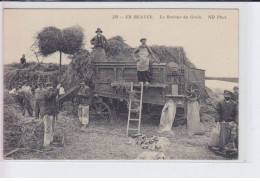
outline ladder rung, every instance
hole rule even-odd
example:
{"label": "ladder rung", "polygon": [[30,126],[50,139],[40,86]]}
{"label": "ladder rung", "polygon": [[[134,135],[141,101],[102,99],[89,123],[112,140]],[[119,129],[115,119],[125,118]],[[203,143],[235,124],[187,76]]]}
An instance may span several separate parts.
{"label": "ladder rung", "polygon": [[139,119],[133,119],[131,118],[128,120],[133,121],[139,121]]}
{"label": "ladder rung", "polygon": [[140,84],[134,84],[133,87],[142,87],[142,85]]}
{"label": "ladder rung", "polygon": [[140,102],[140,100],[132,100],[130,101],[136,102]]}
{"label": "ladder rung", "polygon": [[[139,84],[134,84],[132,81],[131,84],[131,93],[136,93],[140,94],[140,99],[140,100],[138,100],[139,98],[137,98],[133,97],[132,100],[130,96],[130,103],[128,116],[127,129],[126,136],[130,135],[129,134],[128,130],[129,131],[138,131],[139,134],[140,130],[141,116],[142,109],[142,105],[143,91],[143,83]],[[138,129],[134,128],[129,128],[130,125],[130,121],[134,121],[138,122]],[[138,102],[140,103],[140,107],[134,108],[131,107],[131,103],[134,102]],[[139,119],[137,119],[131,118],[131,113],[134,114],[134,112],[139,113]],[[133,88],[136,87],[136,89]]]}
{"label": "ladder rung", "polygon": [[140,91],[132,90],[136,93],[141,93],[143,91]]}
{"label": "ladder rung", "polygon": [[137,129],[130,128],[127,130],[138,131],[138,129]]}

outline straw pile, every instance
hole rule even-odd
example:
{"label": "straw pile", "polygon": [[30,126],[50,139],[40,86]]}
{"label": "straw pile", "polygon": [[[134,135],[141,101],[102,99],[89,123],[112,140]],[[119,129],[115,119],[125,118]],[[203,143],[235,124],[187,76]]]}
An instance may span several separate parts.
{"label": "straw pile", "polygon": [[[108,39],[108,45],[106,49],[107,60],[110,61],[128,61],[133,62],[135,61],[132,54],[135,48],[130,47],[128,44],[126,44],[121,36],[117,36],[110,39]],[[195,67],[189,60],[186,56],[186,54],[183,48],[184,47],[172,47],[162,46],[152,45],[154,46],[150,46],[155,55],[160,61],[161,62],[167,63],[172,60],[175,62],[179,64],[181,63],[188,67],[195,68]]]}
{"label": "straw pile", "polygon": [[4,89],[4,120],[3,118],[4,124],[3,123],[4,129],[4,151],[7,152],[15,148],[17,148],[17,146],[19,143],[22,132],[22,127],[17,125],[17,121],[18,122],[20,118],[18,114],[17,113],[19,109],[19,107],[17,106],[15,101],[13,97],[9,95],[8,90]]}
{"label": "straw pile", "polygon": [[37,43],[39,48],[39,52],[42,56],[46,56],[50,55],[55,52],[60,50],[60,48],[62,44],[62,39],[61,30],[55,27],[46,27],[40,32],[38,34],[36,38],[36,43]]}
{"label": "straw pile", "polygon": [[106,48],[106,52],[107,60],[110,61],[135,61],[133,58],[132,52],[134,51],[134,48],[132,48],[124,42],[123,38],[121,36],[117,36],[108,40],[108,45]]}
{"label": "straw pile", "polygon": [[74,55],[70,57],[72,60],[68,67],[68,68],[65,74],[63,74],[62,79],[65,87],[70,88],[74,86],[79,85],[79,81],[84,78],[87,82],[86,83],[91,86],[93,85],[93,81],[95,80],[95,73],[93,65],[91,61],[91,57],[89,52],[86,50],[80,50]]}
{"label": "straw pile", "polygon": [[61,30],[62,36],[62,42],[60,50],[64,53],[67,54],[74,54],[80,50],[81,50],[84,44],[84,36],[83,29],[79,26],[75,25],[77,26],[74,26]]}
{"label": "straw pile", "polygon": [[[10,89],[11,89],[15,87],[20,83],[24,83],[23,84],[27,83],[30,85],[36,85],[40,79],[46,82],[50,80],[52,80],[56,81],[59,73],[59,66],[56,64],[44,64],[28,63],[26,67],[24,68],[16,68],[17,64],[4,65],[4,82],[5,88]],[[66,66],[62,66],[62,73],[63,73],[67,70]]]}
{"label": "straw pile", "polygon": [[168,63],[172,60],[177,63],[181,63],[191,68],[195,68],[195,65],[190,62],[186,56],[186,54],[183,48],[184,47],[173,47],[161,46],[153,45],[155,46],[151,46],[151,48],[155,55],[160,61],[161,62]]}
{"label": "straw pile", "polygon": [[23,147],[23,148],[27,148],[32,149],[39,148],[42,146],[43,138],[43,124],[40,122],[30,121],[31,118],[21,116],[21,109],[16,101],[15,97],[11,96],[8,91],[9,90],[4,89],[4,127],[3,131],[4,137],[4,152],[5,154],[11,151],[12,150]]}
{"label": "straw pile", "polygon": [[38,54],[45,57],[50,55],[58,51],[62,52],[66,54],[74,54],[82,48],[84,44],[84,36],[83,29],[79,26],[74,26],[61,30],[55,27],[46,27],[35,36],[35,42],[33,46],[33,47],[38,48]]}

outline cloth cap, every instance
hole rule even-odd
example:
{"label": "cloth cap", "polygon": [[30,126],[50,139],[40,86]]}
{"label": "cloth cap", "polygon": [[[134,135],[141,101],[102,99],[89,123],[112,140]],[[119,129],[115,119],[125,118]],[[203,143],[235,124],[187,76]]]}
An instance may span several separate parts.
{"label": "cloth cap", "polygon": [[236,86],[232,89],[235,90],[240,89]]}
{"label": "cloth cap", "polygon": [[227,90],[224,90],[224,95],[232,95],[232,92]]}
{"label": "cloth cap", "polygon": [[140,38],[140,42],[142,42],[144,40],[148,40],[146,38],[142,38],[141,40]]}

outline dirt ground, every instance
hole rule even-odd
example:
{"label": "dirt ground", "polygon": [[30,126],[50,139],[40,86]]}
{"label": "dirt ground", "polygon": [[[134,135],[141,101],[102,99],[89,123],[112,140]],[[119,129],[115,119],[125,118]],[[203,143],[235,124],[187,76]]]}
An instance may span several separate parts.
{"label": "dirt ground", "polygon": [[[65,136],[65,146],[63,147],[53,146],[51,151],[20,151],[5,159],[40,160],[134,160],[141,153],[148,150],[142,149],[140,145],[128,145],[129,138],[125,136],[126,129],[127,115],[114,116],[110,122],[106,122],[91,120],[86,132],[82,132],[80,129],[80,125],[77,117],[68,116],[65,111],[58,116],[56,132]],[[190,137],[187,134],[187,130],[186,125],[173,128],[174,135],[169,137],[171,144],[167,149],[165,153],[169,159],[180,160],[215,160],[226,159],[215,155],[207,149],[207,144],[209,140],[211,131],[214,123],[210,121],[202,123],[206,129],[206,133],[203,135],[198,135]],[[148,118],[144,118],[141,127],[141,132],[146,135],[161,136],[157,134],[158,126],[158,121],[155,121]]]}

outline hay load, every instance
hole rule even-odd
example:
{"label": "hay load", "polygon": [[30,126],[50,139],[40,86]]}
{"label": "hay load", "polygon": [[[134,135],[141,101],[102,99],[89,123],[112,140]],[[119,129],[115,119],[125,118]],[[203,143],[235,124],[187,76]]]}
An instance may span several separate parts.
{"label": "hay load", "polygon": [[62,65],[62,53],[70,55],[74,55],[82,49],[84,45],[84,35],[83,30],[80,26],[76,25],[75,26],[69,27],[62,30],[57,29],[59,28],[53,27],[47,27],[40,31],[35,38],[35,41],[32,47],[37,51],[39,55],[46,57],[56,52],[59,52],[60,56],[59,61],[60,62],[58,75],[54,75],[58,78],[58,82],[61,83],[62,75],[62,69],[61,71]]}
{"label": "hay load", "polygon": [[95,78],[95,73],[93,65],[91,61],[91,57],[89,52],[86,50],[80,50],[80,51],[76,53],[76,54],[70,57],[72,60],[70,64],[69,63],[68,68],[65,74],[62,75],[62,82],[64,83],[64,87],[70,88],[79,84],[80,79],[84,79],[83,78],[88,81],[93,82]]}
{"label": "hay load", "polygon": [[[95,78],[95,74],[90,54],[87,50],[82,49],[84,42],[84,34],[82,28],[78,26],[75,26],[61,30],[54,27],[48,27],[43,29],[38,35],[34,45],[38,45],[39,53],[43,56],[47,56],[57,51],[62,51],[65,53],[70,54],[69,58],[72,60],[70,64],[62,67],[61,76],[61,83],[66,84],[65,87],[70,87],[77,84],[80,79],[85,78],[93,81]],[[23,65],[17,64],[5,65],[4,72],[4,83],[6,88],[9,89],[13,88],[19,82],[27,82],[30,84],[35,83],[35,85],[40,77],[47,81],[51,79],[57,80],[59,76],[59,66],[56,64],[46,64],[28,63],[30,64]],[[134,48],[125,43],[124,39],[120,36],[115,36],[115,37],[108,39],[108,45],[106,48],[107,61],[124,61],[135,62],[132,55]],[[162,62],[168,63],[170,60],[174,60],[178,64],[182,64],[186,66],[194,68],[195,66],[189,61],[183,48],[181,47],[170,47],[153,45],[151,48],[157,58]],[[62,34],[63,40],[60,39]]]}
{"label": "hay load", "polygon": [[[108,39],[108,45],[106,49],[106,53],[108,61],[124,61],[135,62],[135,61],[132,54],[135,48],[130,47],[129,45],[125,43],[125,42],[121,36],[115,36],[115,37]],[[154,45],[150,47],[155,55],[160,61],[161,62],[167,63],[171,60],[174,60],[176,63],[185,65],[186,66],[193,68],[195,68],[195,65],[191,63],[187,57],[183,47],[171,47]]]}
{"label": "hay load", "polygon": [[136,61],[133,58],[132,54],[134,50],[134,48],[132,48],[124,42],[123,38],[120,36],[116,36],[108,40],[108,45],[106,48],[106,52],[107,60],[110,61],[133,61],[131,62]]}
{"label": "hay load", "polygon": [[62,30],[61,29],[62,38],[62,42],[61,46],[60,51],[66,54],[68,54],[72,55],[76,53],[80,50],[81,50],[84,45],[84,35],[83,30],[80,26],[74,25],[76,26],[69,27]]}
{"label": "hay load", "polygon": [[160,61],[161,62],[167,63],[171,61],[172,60],[178,64],[182,64],[186,66],[191,68],[195,68],[195,65],[191,63],[187,57],[186,58],[186,53],[183,48],[184,47],[172,47],[152,45],[151,48],[155,55]]}
{"label": "hay load", "polygon": [[40,31],[36,37],[35,41],[36,47],[37,45],[39,49],[38,53],[43,56],[45,57],[50,55],[60,50],[60,48],[62,45],[62,39],[61,30],[55,27],[47,27]]}
{"label": "hay load", "polygon": [[[57,80],[59,73],[59,66],[56,64],[45,64],[29,63],[27,64],[26,64],[25,68],[16,68],[18,64],[14,64],[6,65],[4,67],[4,84],[6,89],[11,89],[15,87],[20,83],[32,85],[36,85],[40,79],[46,82],[50,80],[52,80],[57,81]],[[60,71],[64,74],[67,68],[66,66],[62,66]]]}
{"label": "hay load", "polygon": [[33,46],[36,49],[38,49],[38,54],[45,57],[50,55],[58,51],[62,52],[66,54],[74,54],[79,51],[83,47],[84,43],[84,36],[83,29],[79,26],[76,25],[71,27],[61,30],[55,27],[46,27],[35,36],[35,42]]}

